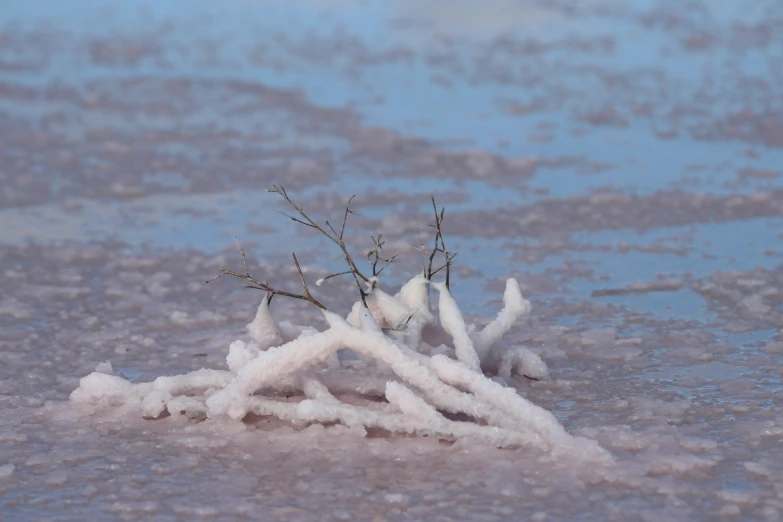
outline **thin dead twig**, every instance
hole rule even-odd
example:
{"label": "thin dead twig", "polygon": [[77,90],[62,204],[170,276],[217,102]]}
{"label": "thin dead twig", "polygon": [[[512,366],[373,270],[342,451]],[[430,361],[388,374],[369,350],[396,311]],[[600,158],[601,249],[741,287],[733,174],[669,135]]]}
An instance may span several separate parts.
{"label": "thin dead twig", "polygon": [[453,259],[459,254],[455,252],[453,253],[449,252],[443,255],[446,257],[446,264],[434,270],[432,273],[433,277],[435,275],[444,269],[447,269],[447,287],[448,285],[449,268],[454,265]]}
{"label": "thin dead twig", "polygon": [[282,185],[275,184],[272,189],[267,189],[267,192],[273,192],[279,194],[287,203],[293,207],[303,219],[281,212],[281,214],[296,222],[317,230],[340,248],[345,256],[351,270],[355,271],[356,275],[366,282],[371,283],[370,278],[363,274],[353,260],[343,240],[348,215],[355,213],[350,209],[350,205],[355,196],[354,194],[347,202],[339,234],[327,219],[325,223],[331,233],[319,225],[306,214],[303,209],[299,206],[290,198]]}
{"label": "thin dead twig", "polygon": [[[434,196],[432,196],[431,200],[435,217],[435,223],[434,227],[436,230],[433,249],[429,256],[429,261],[427,271],[427,279],[431,280],[433,276],[445,268],[446,272],[445,284],[447,288],[450,288],[450,268],[457,253],[449,252],[446,248],[442,230],[442,226],[445,215],[445,207],[442,207],[439,213]],[[445,265],[433,270],[433,263],[437,252],[441,252],[444,256],[445,260]]]}
{"label": "thin dead twig", "polygon": [[346,271],[340,272],[332,274],[320,279],[320,280],[316,282],[316,285],[319,286],[329,279],[336,277],[353,273],[352,269]]}
{"label": "thin dead twig", "polygon": [[434,227],[436,230],[433,249],[430,253],[427,271],[427,279],[431,280],[433,273],[433,262],[436,254],[439,250],[438,245],[439,238],[441,233],[441,226],[440,217],[437,208],[434,196],[432,196],[431,199],[435,216],[435,223]]}
{"label": "thin dead twig", "polygon": [[[360,294],[360,298],[362,303],[365,308],[368,308],[367,301],[366,302],[367,293],[362,286],[358,276],[355,270],[352,269],[347,272],[352,275],[355,282],[358,288]],[[346,261],[351,267],[351,262],[346,255]]]}
{"label": "thin dead twig", "polygon": [[[385,242],[382,235],[379,231],[377,237],[371,235],[370,236],[374,246],[367,254],[367,260],[372,266],[372,273],[374,278],[378,277],[388,265],[392,263],[399,255],[399,253],[395,254],[390,258],[386,259],[381,256],[381,255]],[[379,269],[377,268],[379,262],[384,262],[384,265]]]}
{"label": "thin dead twig", "polygon": [[427,275],[425,261],[425,255],[427,254],[427,250],[423,239],[419,225],[415,218],[411,217],[411,219],[416,229],[416,237],[419,243],[420,248],[413,247],[420,253],[420,257],[422,266],[422,272],[425,276]]}
{"label": "thin dead twig", "polygon": [[301,268],[294,252],[292,255],[296,268],[304,289],[304,294],[296,294],[284,291],[271,287],[265,282],[259,281],[251,276],[248,269],[245,253],[238,241],[234,238],[235,243],[242,257],[245,272],[244,274],[233,271],[220,266],[220,273],[214,277],[203,282],[203,286],[225,275],[229,275],[250,282],[250,285],[244,286],[247,288],[267,291],[266,298],[270,304],[274,295],[278,295],[307,301],[313,304],[320,309],[326,310],[326,307],[313,297],[309,290]]}

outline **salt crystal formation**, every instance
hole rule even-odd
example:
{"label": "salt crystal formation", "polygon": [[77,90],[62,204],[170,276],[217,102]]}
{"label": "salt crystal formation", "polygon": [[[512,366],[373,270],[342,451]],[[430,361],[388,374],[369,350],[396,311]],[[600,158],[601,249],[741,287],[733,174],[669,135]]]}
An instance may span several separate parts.
{"label": "salt crystal formation", "polygon": [[[95,372],[81,379],[79,386],[71,395],[71,401],[156,418],[166,413],[194,418],[229,416],[240,420],[250,413],[275,416],[298,427],[313,423],[340,423],[349,427],[380,428],[390,432],[433,436],[448,440],[469,439],[509,448],[529,447],[558,454],[580,455],[586,458],[605,458],[606,453],[592,441],[570,436],[551,413],[518,395],[514,389],[498,382],[512,377],[547,378],[547,366],[536,354],[521,346],[507,347],[499,342],[513,324],[532,310],[515,279],[507,279],[503,307],[497,317],[480,331],[467,326],[450,290],[442,283],[432,284],[439,292],[440,323],[454,341],[454,348],[444,345],[433,347],[420,340],[422,329],[437,324],[429,306],[428,281],[420,274],[411,279],[395,297],[371,288],[365,299],[367,306],[359,300],[346,320],[331,311],[322,310],[329,327],[324,331],[274,321],[268,297],[262,300],[254,320],[248,326],[251,342],[237,340],[230,345],[227,363],[230,371],[203,369],[183,375],[158,377],[154,382],[134,383],[107,373]],[[410,317],[405,328],[385,332],[384,325],[397,325],[402,317]],[[503,378],[488,378],[484,372]]]}
{"label": "salt crystal formation", "polygon": [[[441,228],[445,211],[432,200],[436,232],[427,267],[422,243],[422,272],[412,278],[393,297],[378,286],[378,276],[397,256],[382,258],[383,236],[372,237],[374,247],[366,256],[372,267],[371,277],[362,273],[347,250],[343,237],[352,199],[348,200],[339,233],[327,220],[323,228],[292,201],[283,187],[275,185],[273,190],[295,209],[299,217],[284,215],[323,234],[340,248],[350,269],[328,277],[352,274],[361,296],[345,319],[329,310],[311,295],[296,255],[292,255],[305,292],[300,295],[278,290],[250,276],[244,251],[234,239],[244,262],[244,273],[221,268],[221,273],[203,284],[228,274],[251,283],[250,287],[267,292],[248,328],[251,342],[237,340],[230,345],[226,362],[230,371],[203,369],[188,374],[159,377],[153,382],[135,384],[100,370],[83,378],[71,395],[72,402],[121,408],[155,419],[165,414],[243,420],[248,414],[276,417],[295,426],[338,423],[356,429],[377,428],[393,433],[424,435],[451,440],[466,439],[509,448],[533,448],[557,455],[577,455],[587,458],[608,458],[608,454],[592,441],[571,437],[550,412],[528,401],[504,383],[517,376],[536,380],[548,377],[548,368],[538,355],[521,346],[508,347],[499,341],[532,306],[522,295],[517,280],[507,279],[501,312],[481,330],[467,325],[449,286],[451,264],[456,254],[447,249]],[[275,294],[305,300],[319,308],[328,326],[325,331],[275,321],[269,307]],[[438,327],[452,339],[452,346],[427,344],[424,332]],[[430,288],[439,292],[437,320],[430,308]],[[445,259],[445,265],[433,271],[433,261],[438,253]],[[445,282],[434,282],[432,277],[445,267]],[[318,280],[318,287],[328,278]]]}

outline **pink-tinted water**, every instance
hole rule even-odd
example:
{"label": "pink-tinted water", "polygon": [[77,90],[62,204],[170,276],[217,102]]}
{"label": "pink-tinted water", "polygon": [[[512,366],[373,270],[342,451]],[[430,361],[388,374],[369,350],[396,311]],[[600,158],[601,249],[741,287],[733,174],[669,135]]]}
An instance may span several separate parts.
{"label": "pink-tinted water", "polygon": [[[731,2],[655,0],[358,2],[150,1],[58,3],[4,0],[0,12],[0,511],[1,520],[176,520],[648,520],[779,519],[783,514],[783,391],[783,182],[783,10],[777,1]],[[294,430],[263,420],[243,423],[79,417],[64,404],[80,378],[106,360],[124,377],[139,381],[205,367],[222,368],[228,343],[242,335],[258,298],[226,280],[200,287],[221,265],[240,266],[229,231],[243,241],[256,273],[294,289],[299,281],[288,260],[295,249],[313,280],[341,267],[341,257],[316,237],[273,212],[282,208],[263,188],[280,181],[315,215],[338,218],[348,195],[358,193],[349,243],[361,252],[369,234],[381,229],[392,248],[408,249],[383,281],[392,289],[418,268],[414,219],[426,229],[430,193],[447,207],[446,234],[459,253],[453,293],[469,316],[479,322],[496,313],[505,277],[515,275],[534,306],[533,315],[509,335],[539,353],[550,366],[551,380],[519,383],[522,394],[555,413],[570,432],[596,439],[617,458],[611,469],[596,469],[525,452],[386,436],[355,437],[338,428]],[[348,281],[319,288],[319,297],[333,310],[347,311],[354,296]],[[279,299],[274,312],[302,323],[317,316],[308,306]]]}

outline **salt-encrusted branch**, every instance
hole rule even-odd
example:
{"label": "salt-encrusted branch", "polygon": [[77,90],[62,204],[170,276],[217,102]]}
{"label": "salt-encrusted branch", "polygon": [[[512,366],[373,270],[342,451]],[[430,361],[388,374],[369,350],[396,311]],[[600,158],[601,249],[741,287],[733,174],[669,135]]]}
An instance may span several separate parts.
{"label": "salt-encrusted branch", "polygon": [[532,309],[530,302],[523,297],[517,280],[513,278],[507,279],[503,299],[504,306],[498,314],[496,318],[484,327],[479,333],[474,336],[474,341],[475,347],[480,359],[483,360],[488,353],[491,346],[501,338],[522,317],[529,314]]}
{"label": "salt-encrusted branch", "polygon": [[[374,358],[388,365],[400,379],[421,390],[432,404],[438,408],[453,413],[464,413],[472,417],[485,420],[491,424],[513,428],[514,422],[509,422],[508,417],[484,402],[476,399],[473,395],[462,392],[441,382],[426,365],[407,355],[404,350],[380,331],[359,330],[344,322],[335,321],[332,325],[332,329],[337,330],[345,346],[365,356]],[[368,310],[364,309],[364,317],[367,322],[373,320]]]}
{"label": "salt-encrusted branch", "polygon": [[300,325],[294,324],[288,321],[282,321],[278,323],[279,330],[284,342],[289,342],[303,336],[317,334],[318,330],[311,326]]}
{"label": "salt-encrusted branch", "polygon": [[447,419],[412,390],[399,383],[391,382],[386,387],[386,399],[399,408],[408,417],[426,422],[428,429],[448,438],[475,438],[493,444],[499,447],[536,447],[540,449],[548,449],[549,445],[546,441],[526,433],[490,426],[451,421]]}
{"label": "salt-encrusted branch", "polygon": [[297,411],[298,402],[287,402],[258,396],[246,397],[244,403],[246,412],[251,412],[260,416],[273,416],[297,426],[302,426],[308,423]]}
{"label": "salt-encrusted branch", "polygon": [[440,293],[439,306],[440,321],[443,328],[453,339],[455,351],[457,358],[473,370],[479,372],[481,371],[481,362],[469,333],[461,312],[449,289],[445,283],[430,283]]}
{"label": "salt-encrusted branch", "polygon": [[326,403],[337,404],[341,402],[317,379],[310,375],[304,375],[301,380],[302,382],[302,389],[306,398],[316,400]]}
{"label": "salt-encrusted branch", "polygon": [[340,348],[347,347],[361,354],[378,360],[388,365],[398,377],[421,390],[436,407],[455,413],[463,413],[499,426],[512,427],[518,423],[508,421],[508,417],[489,404],[443,383],[435,376],[427,366],[409,354],[382,333],[376,323],[375,329],[370,329],[374,319],[367,308],[362,307],[362,322],[370,327],[359,329],[353,327],[331,312],[323,311],[331,327],[324,332],[288,343],[279,347],[271,348],[243,366],[232,381],[209,397],[207,403],[209,416],[225,414],[237,419],[242,418],[248,411],[247,399],[253,392],[325,359]]}
{"label": "salt-encrusted branch", "polygon": [[206,389],[218,389],[222,387],[234,377],[233,373],[219,370],[203,369],[186,374],[171,376],[160,376],[153,382],[151,392],[147,394],[143,401],[143,414],[150,417],[157,417],[167,408],[167,403],[177,395],[184,395],[189,392],[200,391]]}
{"label": "salt-encrusted branch", "polygon": [[[382,257],[383,235],[372,236],[373,248],[366,257],[372,268],[371,278],[362,274],[345,248],[344,235],[353,197],[348,200],[340,227],[318,225],[292,201],[282,187],[275,185],[274,190],[298,211],[298,217],[285,214],[290,219],[320,231],[341,248],[349,270],[323,279],[351,273],[361,297],[346,320],[327,310],[312,296],[296,255],[291,254],[303,288],[303,294],[280,291],[250,276],[243,247],[233,238],[242,257],[244,273],[226,269],[208,282],[227,274],[250,282],[249,288],[267,291],[248,329],[253,342],[236,341],[230,345],[226,361],[230,371],[202,370],[184,375],[159,378],[153,382],[133,384],[122,378],[96,372],[82,379],[71,397],[74,402],[137,412],[156,419],[166,408],[172,415],[183,414],[194,420],[224,415],[240,420],[250,412],[263,416],[272,415],[299,428],[313,422],[329,423],[338,422],[351,427],[377,427],[394,432],[423,434],[453,440],[477,440],[503,447],[530,447],[590,459],[605,459],[608,455],[594,442],[570,436],[550,413],[519,395],[515,390],[485,376],[482,369],[506,377],[521,373],[531,378],[546,377],[547,367],[537,355],[521,346],[507,346],[499,342],[517,320],[530,311],[530,303],[523,298],[516,279],[507,280],[501,312],[482,331],[471,333],[449,288],[451,266],[455,255],[446,248],[442,227],[445,211],[433,202],[435,238],[428,267],[424,261],[425,246],[421,245],[423,272],[413,277],[392,297],[376,285],[378,275],[397,257]],[[309,301],[320,308],[329,326],[324,332],[273,320],[269,304],[275,294]],[[440,326],[453,338],[453,348],[442,344],[434,347],[421,340],[423,327],[437,323],[429,308],[429,286],[439,291]],[[444,256],[445,266],[432,268],[438,251]],[[432,277],[445,268],[445,282],[432,282]],[[460,421],[451,421],[445,413],[460,415]]]}
{"label": "salt-encrusted branch", "polygon": [[470,439],[492,444],[498,447],[527,447],[534,446],[544,450],[547,445],[541,445],[538,440],[529,438],[525,434],[500,428],[452,421],[442,418],[442,422],[434,422],[430,419],[419,418],[403,413],[389,413],[371,410],[346,404],[329,404],[311,400],[305,400],[298,404],[297,413],[301,418],[314,422],[339,422],[348,426],[375,427],[395,433],[404,433],[433,436],[450,440],[461,439]]}
{"label": "salt-encrusted branch", "polygon": [[[246,400],[253,392],[306,368],[325,360],[343,346],[341,336],[333,327],[324,332],[301,338],[263,352],[240,368],[235,378],[222,389],[213,394],[207,401],[208,412],[210,416],[226,414],[235,419],[241,419],[248,412]],[[336,317],[342,323],[342,318],[325,310],[323,312],[328,322],[334,322]]]}
{"label": "salt-encrusted branch", "polygon": [[[359,327],[353,327],[334,313],[322,311],[330,327],[327,331],[302,335],[296,340],[263,352],[253,345],[236,342],[231,347],[229,364],[236,373],[203,370],[182,376],[160,378],[153,383],[132,384],[122,379],[93,373],[83,380],[73,399],[87,402],[128,397],[148,416],[157,417],[166,407],[172,414],[186,411],[190,415],[214,417],[223,413],[240,420],[250,411],[259,415],[272,415],[299,427],[311,422],[339,422],[348,426],[377,427],[396,432],[424,434],[454,440],[464,439],[479,440],[502,447],[533,447],[559,454],[606,460],[607,454],[594,442],[570,436],[550,413],[519,396],[514,389],[505,387],[462,363],[441,355],[426,356],[386,336],[368,307],[359,305]],[[383,394],[389,403],[377,403],[361,396],[381,393],[380,382],[374,381],[370,386],[351,384],[338,372],[308,370],[345,347],[389,367],[402,382],[386,379]],[[449,333],[466,329],[458,309],[444,283],[435,283],[444,299],[441,308],[446,311],[444,326]],[[264,397],[257,393],[281,389],[304,392],[305,400]],[[450,421],[440,411],[467,415],[479,423]],[[352,403],[347,403],[334,393],[344,393]],[[511,283],[509,303],[515,294]],[[405,292],[410,297],[418,292]]]}
{"label": "salt-encrusted branch", "polygon": [[576,438],[568,434],[552,413],[520,396],[513,388],[509,388],[472,371],[462,364],[442,355],[435,355],[430,360],[429,366],[444,382],[467,389],[477,397],[491,404],[519,422],[528,426],[552,444],[553,453],[561,454],[572,452],[579,445],[578,451],[596,458],[605,459],[610,458],[608,453],[592,441]]}
{"label": "salt-encrusted branch", "polygon": [[79,387],[71,393],[70,400],[75,403],[136,410],[143,415],[150,418],[158,418],[166,408],[173,414],[178,414],[182,411],[204,415],[206,408],[203,400],[188,395],[203,395],[223,386],[235,376],[230,372],[207,369],[203,369],[182,375],[158,377],[154,382],[132,383],[121,377],[98,372],[94,372],[80,379]]}

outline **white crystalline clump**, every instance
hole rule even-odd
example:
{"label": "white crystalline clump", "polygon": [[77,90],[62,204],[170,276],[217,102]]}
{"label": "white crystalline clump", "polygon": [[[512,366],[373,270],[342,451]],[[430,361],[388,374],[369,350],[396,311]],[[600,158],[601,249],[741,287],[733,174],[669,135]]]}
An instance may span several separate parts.
{"label": "white crystalline clump", "polygon": [[229,370],[235,373],[239,371],[246,363],[255,358],[262,352],[256,345],[249,345],[243,341],[238,340],[233,342],[229,346],[229,352],[226,359]]}
{"label": "white crystalline clump", "polygon": [[158,377],[152,384],[152,390],[143,397],[142,404],[142,409],[145,416],[158,417],[166,409],[168,402],[177,396],[200,390],[211,390],[221,388],[234,377],[234,373],[208,369],[202,369],[187,374],[171,376]]}
{"label": "white crystalline clump", "polygon": [[411,314],[411,309],[406,306],[398,300],[376,287],[372,292],[371,297],[373,301],[382,315],[384,324],[394,325],[399,324],[407,318]]}
{"label": "white crystalline clump", "polygon": [[[377,296],[373,293],[368,294],[365,299],[366,304],[376,321],[381,325],[385,326],[390,323],[387,320],[387,313],[390,317],[395,315],[390,312],[384,313],[378,302]],[[353,326],[358,327],[360,323],[359,314],[364,305],[361,300],[354,303],[350,314],[346,317],[346,321]]]}
{"label": "white crystalline clump", "polygon": [[[111,374],[111,364],[101,363],[99,371],[84,377],[70,396],[73,403],[119,408],[156,419],[165,412],[195,418],[226,416],[238,420],[250,413],[261,416],[274,416],[296,428],[337,423],[354,433],[366,434],[367,428],[489,444],[500,447],[527,448],[591,460],[605,460],[609,455],[593,441],[569,435],[551,413],[519,395],[515,389],[488,378],[484,372],[509,380],[520,375],[539,380],[549,376],[545,361],[527,348],[502,344],[501,339],[531,308],[514,279],[507,280],[501,312],[480,332],[469,330],[458,304],[444,283],[430,283],[422,273],[409,280],[394,297],[380,289],[373,278],[364,301],[356,302],[347,318],[322,309],[328,327],[325,331],[273,320],[268,299],[264,298],[248,328],[252,342],[237,340],[230,344],[226,361],[229,371],[203,369],[186,374],[160,377],[152,382],[135,384]],[[453,341],[453,346],[431,346],[421,340],[424,326],[438,324],[430,309],[429,285],[439,291],[439,323]],[[459,415],[460,421],[451,420],[446,414]]]}
{"label": "white crystalline clump", "polygon": [[[124,406],[129,409],[138,410],[145,416],[158,417],[167,407],[171,401],[175,401],[180,411],[183,406],[183,396],[196,392],[210,392],[223,386],[234,374],[217,370],[203,369],[189,374],[159,377],[154,382],[134,384],[120,377],[94,372],[80,380],[80,385],[70,394],[70,400],[75,403],[97,406]],[[205,410],[204,406],[198,406],[195,410]]]}
{"label": "white crystalline clump", "polygon": [[265,350],[271,347],[283,344],[283,339],[276,323],[272,317],[269,308],[269,298],[265,297],[259,306],[255,317],[253,321],[247,325],[248,332],[257,345],[260,350]]}
{"label": "white crystalline clump", "polygon": [[[211,395],[207,400],[208,411],[210,416],[226,414],[235,419],[241,419],[248,411],[246,399],[257,389],[271,385],[280,380],[312,365],[323,361],[342,346],[338,337],[331,328],[325,332],[306,337],[302,337],[281,346],[271,348],[246,364],[239,370],[235,378],[222,389]],[[327,322],[342,321],[340,317],[328,311],[323,311]]]}
{"label": "white crystalline clump", "polygon": [[346,322],[351,325],[356,327],[360,327],[360,316],[361,312],[364,307],[362,301],[356,301],[353,305],[351,311],[346,318]]}
{"label": "white crystalline clump", "polygon": [[484,361],[482,361],[482,368],[487,368],[492,370],[499,376],[507,379],[520,376],[536,379],[545,379],[549,377],[549,371],[547,365],[537,354],[526,348],[521,346],[509,347],[504,344],[496,344],[491,347],[490,352]]}
{"label": "white crystalline clump", "polygon": [[71,401],[79,403],[95,404],[101,401],[111,404],[123,404],[130,398],[135,396],[134,389],[134,385],[130,382],[120,377],[99,372],[94,372],[80,379],[79,387],[74,390],[69,397]]}
{"label": "white crystalline clump", "polygon": [[401,303],[411,309],[417,309],[421,308],[423,314],[425,313],[432,317],[432,315],[429,310],[429,295],[428,288],[429,282],[422,272],[409,280],[406,284],[402,286],[396,297]]}
{"label": "white crystalline clump", "polygon": [[513,355],[508,358],[509,362],[509,369],[513,371],[512,375],[521,375],[537,379],[545,379],[549,377],[549,371],[547,366],[540,356],[526,348],[520,346],[508,352]]}
{"label": "white crystalline clump", "polygon": [[381,333],[382,329],[375,318],[367,307],[361,306],[358,311],[359,324],[358,326],[362,331],[370,332]]}
{"label": "white crystalline clump", "polygon": [[405,317],[406,323],[398,332],[393,332],[396,338],[416,351],[420,349],[423,328],[436,322],[429,308],[429,282],[422,273],[416,275],[403,286],[395,297],[408,311]]}
{"label": "white crystalline clump", "polygon": [[287,321],[281,321],[278,325],[279,331],[284,342],[289,342],[300,337],[317,334],[318,330],[310,326],[295,325]]}

